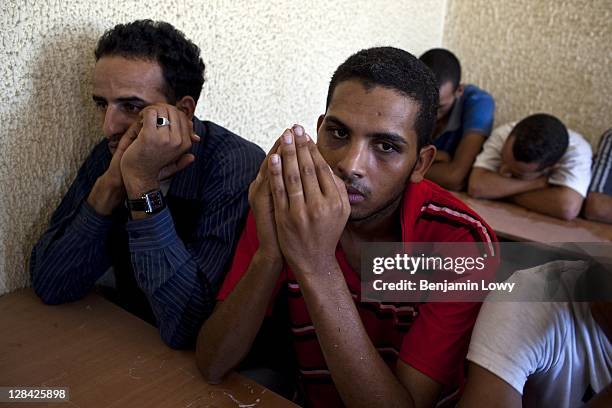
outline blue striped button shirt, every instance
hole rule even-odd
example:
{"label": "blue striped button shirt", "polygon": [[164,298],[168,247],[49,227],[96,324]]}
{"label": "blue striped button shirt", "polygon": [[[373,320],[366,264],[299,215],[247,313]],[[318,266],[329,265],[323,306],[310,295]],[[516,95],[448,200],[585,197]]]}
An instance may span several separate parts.
{"label": "blue striped button shirt", "polygon": [[173,177],[166,198],[168,207],[152,217],[141,220],[128,220],[128,211],[123,205],[110,216],[100,216],[85,201],[98,177],[106,171],[111,159],[106,139],[97,145],[80,169],[76,178],[51,218],[50,226],[32,250],[30,270],[34,289],[46,304],[57,304],[81,298],[93,288],[96,282],[109,268],[113,267],[116,283],[115,300],[126,309],[158,325],[163,340],[173,348],[193,347],[200,326],[212,310],[217,290],[229,265],[248,207],[248,186],[256,174],[265,155],[258,146],[213,123],[194,118],[194,130],[203,139],[193,145],[191,152],[197,157],[195,162]]}
{"label": "blue striped button shirt", "polygon": [[601,136],[597,153],[593,163],[591,184],[589,190],[591,192],[596,192],[612,196],[612,128],[609,129]]}

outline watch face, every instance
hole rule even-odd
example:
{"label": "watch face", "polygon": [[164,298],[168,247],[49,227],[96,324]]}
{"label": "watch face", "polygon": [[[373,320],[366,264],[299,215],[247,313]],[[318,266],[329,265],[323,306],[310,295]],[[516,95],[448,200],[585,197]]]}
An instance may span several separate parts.
{"label": "watch face", "polygon": [[165,203],[161,191],[157,190],[156,191],[148,192],[143,195],[143,199],[145,200],[146,206],[145,213],[156,213],[160,211],[165,207]]}
{"label": "watch face", "polygon": [[159,190],[154,190],[143,194],[140,198],[132,200],[127,200],[128,207],[130,211],[143,212],[150,214],[154,214],[159,212],[163,210],[166,206],[164,198],[162,192]]}

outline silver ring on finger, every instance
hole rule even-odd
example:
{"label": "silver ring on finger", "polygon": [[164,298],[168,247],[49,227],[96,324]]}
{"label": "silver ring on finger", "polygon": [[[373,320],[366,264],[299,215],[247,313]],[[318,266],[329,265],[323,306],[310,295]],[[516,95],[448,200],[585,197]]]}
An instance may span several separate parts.
{"label": "silver ring on finger", "polygon": [[165,117],[157,117],[156,125],[158,128],[166,126],[170,126],[171,122]]}

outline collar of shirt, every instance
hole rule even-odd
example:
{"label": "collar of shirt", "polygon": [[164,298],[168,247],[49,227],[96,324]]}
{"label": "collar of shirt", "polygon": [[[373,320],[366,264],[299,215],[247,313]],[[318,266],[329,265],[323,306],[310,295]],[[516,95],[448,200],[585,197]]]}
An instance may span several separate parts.
{"label": "collar of shirt", "polygon": [[463,121],[461,121],[465,95],[465,93],[460,96],[460,97],[456,99],[451,110],[450,116],[447,124],[442,134],[451,131],[455,131],[459,129]]}

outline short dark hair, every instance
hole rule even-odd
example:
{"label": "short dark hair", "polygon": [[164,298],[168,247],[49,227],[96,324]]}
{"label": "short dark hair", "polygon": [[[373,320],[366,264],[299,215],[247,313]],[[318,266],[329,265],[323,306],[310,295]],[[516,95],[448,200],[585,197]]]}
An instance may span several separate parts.
{"label": "short dark hair", "polygon": [[185,96],[191,96],[197,103],[203,86],[205,65],[200,56],[200,50],[194,43],[187,39],[183,33],[167,22],[147,20],[139,20],[126,24],[119,24],[104,33],[98,41],[95,51],[96,61],[105,56],[119,56],[157,62],[161,68],[165,82],[163,91],[167,99],[173,104]]}
{"label": "short dark hair", "polygon": [[439,93],[434,76],[428,68],[413,55],[401,49],[390,47],[375,47],[377,48],[364,49],[351,56],[337,68],[332,77],[329,85],[326,104],[326,110],[329,106],[336,86],[342,82],[355,79],[360,81],[366,89],[378,86],[394,90],[416,102],[419,106],[414,126],[417,136],[417,152],[422,147],[431,143],[431,137],[435,121],[439,97]]}
{"label": "short dark hair", "polygon": [[435,76],[439,87],[440,87],[445,83],[450,81],[455,89],[459,86],[461,79],[461,66],[459,60],[453,53],[448,50],[440,48],[434,48],[424,53],[419,59],[431,69]]}
{"label": "short dark hair", "polygon": [[512,150],[515,160],[526,163],[540,163],[540,170],[554,164],[561,158],[566,151],[569,143],[569,135],[566,126],[557,118],[551,115],[543,113],[539,113],[527,117],[520,121],[511,131],[510,136],[514,136],[514,142]]}

